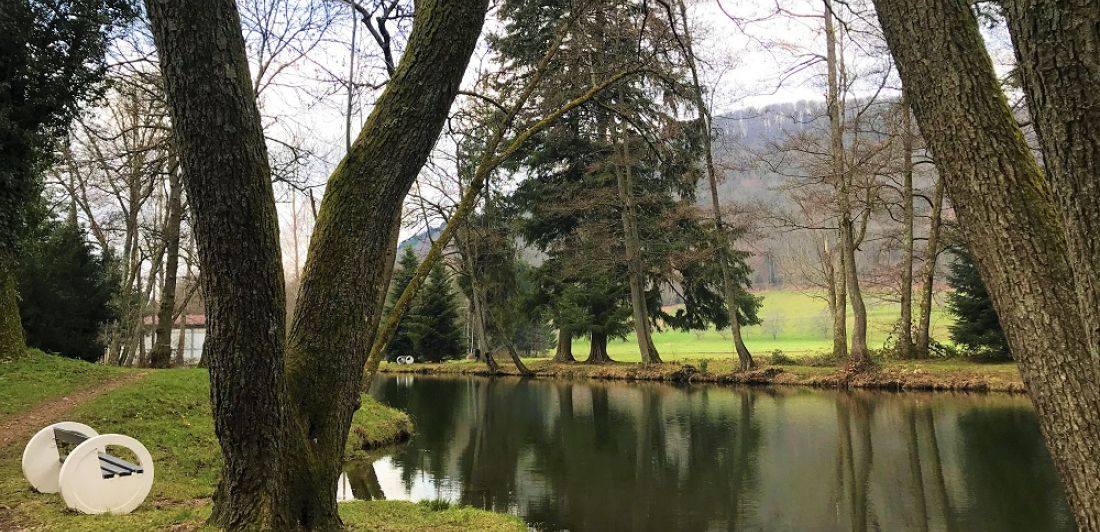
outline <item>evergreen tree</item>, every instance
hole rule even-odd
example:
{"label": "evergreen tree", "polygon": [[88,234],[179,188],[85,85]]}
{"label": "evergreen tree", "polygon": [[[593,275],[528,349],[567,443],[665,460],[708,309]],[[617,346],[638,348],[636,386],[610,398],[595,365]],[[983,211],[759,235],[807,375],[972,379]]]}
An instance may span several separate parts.
{"label": "evergreen tree", "polygon": [[427,281],[418,296],[418,301],[404,321],[408,336],[413,346],[413,353],[418,360],[436,362],[461,356],[465,348],[463,334],[458,324],[458,311],[454,292],[450,278],[441,262],[437,262],[431,271]]}
{"label": "evergreen tree", "polygon": [[973,258],[967,249],[959,247],[953,250],[955,261],[951,264],[948,282],[953,290],[948,296],[948,309],[957,319],[950,327],[950,333],[953,341],[980,355],[1001,359],[1011,358],[1006,339],[986,286],[981,277]]}
{"label": "evergreen tree", "polygon": [[25,248],[19,275],[20,311],[28,345],[74,358],[95,361],[102,356],[105,348],[100,333],[104,324],[115,317],[111,303],[116,284],[112,280],[106,260],[94,255],[83,231],[73,218],[63,223],[44,221],[35,229]]}
{"label": "evergreen tree", "polygon": [[[406,246],[394,272],[385,314],[389,314],[404,290],[410,282],[419,264],[418,259],[410,246]],[[386,360],[393,361],[398,356],[411,355],[420,357],[414,350],[414,345],[409,328],[410,317],[406,315],[401,320],[393,337],[386,346],[385,355]],[[416,307],[417,302],[413,301],[412,309]]]}
{"label": "evergreen tree", "polygon": [[25,350],[18,309],[16,283],[19,247],[27,232],[28,206],[36,202],[40,194],[41,169],[48,163],[53,142],[63,136],[80,103],[95,95],[105,72],[104,56],[108,33],[117,22],[131,17],[131,7],[126,0],[7,0],[0,7],[0,359],[17,357]]}

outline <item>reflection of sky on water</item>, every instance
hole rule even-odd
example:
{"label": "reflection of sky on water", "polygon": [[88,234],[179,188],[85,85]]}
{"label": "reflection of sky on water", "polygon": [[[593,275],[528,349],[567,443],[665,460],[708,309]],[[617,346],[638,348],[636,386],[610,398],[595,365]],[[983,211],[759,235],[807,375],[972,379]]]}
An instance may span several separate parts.
{"label": "reflection of sky on water", "polygon": [[1072,530],[1072,521],[1038,432],[1033,411],[1025,397],[993,394],[896,394],[795,389],[752,389],[711,386],[678,387],[649,384],[462,379],[402,378],[381,380],[371,389],[381,401],[409,412],[418,428],[412,440],[373,462],[349,463],[338,485],[339,500],[382,498],[413,501],[438,500],[519,515],[539,530],[722,530],[729,529],[830,530]]}

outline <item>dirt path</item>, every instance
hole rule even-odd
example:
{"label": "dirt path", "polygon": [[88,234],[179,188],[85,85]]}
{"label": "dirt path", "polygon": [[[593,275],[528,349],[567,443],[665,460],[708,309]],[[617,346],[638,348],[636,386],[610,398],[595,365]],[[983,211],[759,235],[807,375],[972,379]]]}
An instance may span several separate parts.
{"label": "dirt path", "polygon": [[46,400],[28,410],[16,414],[11,418],[0,420],[0,450],[15,442],[25,442],[37,431],[50,424],[63,420],[64,416],[77,406],[109,392],[135,382],[145,377],[149,373],[145,371],[135,371],[110,381],[79,390],[59,398]]}

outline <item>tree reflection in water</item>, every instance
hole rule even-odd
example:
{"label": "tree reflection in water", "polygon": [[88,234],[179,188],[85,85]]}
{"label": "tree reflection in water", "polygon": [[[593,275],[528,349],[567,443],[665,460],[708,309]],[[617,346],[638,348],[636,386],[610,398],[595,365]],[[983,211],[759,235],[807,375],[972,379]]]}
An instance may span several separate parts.
{"label": "tree reflection in water", "polygon": [[447,499],[451,502],[516,513],[541,530],[717,530],[736,529],[863,530],[1073,529],[1070,515],[1026,398],[1006,396],[898,394],[621,383],[418,377],[405,387],[384,376],[371,388],[376,397],[411,414],[418,430],[412,441],[369,467],[359,463],[349,467],[348,478],[356,498]]}

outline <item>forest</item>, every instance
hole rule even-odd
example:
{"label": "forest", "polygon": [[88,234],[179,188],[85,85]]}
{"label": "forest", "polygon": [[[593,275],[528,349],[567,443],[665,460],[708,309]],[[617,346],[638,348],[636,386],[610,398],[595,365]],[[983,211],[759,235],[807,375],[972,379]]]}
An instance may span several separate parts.
{"label": "forest", "polygon": [[[756,509],[778,504],[765,488],[792,475],[755,459],[778,448],[824,457],[837,453],[835,504],[846,508],[826,529],[978,527],[972,516],[1009,516],[1036,529],[1100,530],[1100,95],[1100,10],[1088,0],[803,0],[794,3],[669,0],[6,0],[0,14],[0,390],[0,412],[15,442],[20,423],[71,413],[34,414],[79,391],[87,402],[165,392],[202,426],[191,440],[108,416],[96,420],[147,434],[168,473],[153,487],[158,510],[116,525],[141,529],[174,526],[166,500],[204,500],[180,520],[231,530],[432,529],[431,519],[470,519],[455,529],[511,527],[507,513],[538,530],[769,528]],[[610,491],[670,490],[672,505],[630,522],[610,523],[580,498],[586,477]],[[0,468],[0,487],[23,499],[1,500],[0,527],[89,528],[29,499],[15,472]],[[1042,482],[996,497],[990,471],[1014,466],[976,457],[994,434],[1016,442]],[[948,399],[951,415],[920,403],[927,390],[991,394],[993,399]],[[423,507],[347,506],[341,489],[347,483],[356,498],[421,500]],[[816,455],[768,424],[787,422],[824,443]],[[908,448],[909,471],[873,461],[896,439]],[[784,526],[803,527],[822,518],[811,507],[785,514]],[[874,484],[897,475],[914,484],[904,495]],[[1042,500],[1026,514],[996,514],[1032,497]],[[197,450],[189,459],[164,452],[186,440]],[[696,503],[707,485],[729,481],[721,494]],[[434,496],[417,495],[418,476],[432,479]],[[437,399],[455,407],[450,417],[424,406]],[[636,461],[602,455],[610,442]],[[206,479],[201,489],[181,487],[190,474]],[[710,454],[731,457],[717,470],[707,468]],[[404,525],[386,512],[421,512]],[[871,389],[905,391],[896,400]],[[16,452],[0,439],[0,458]]]}

